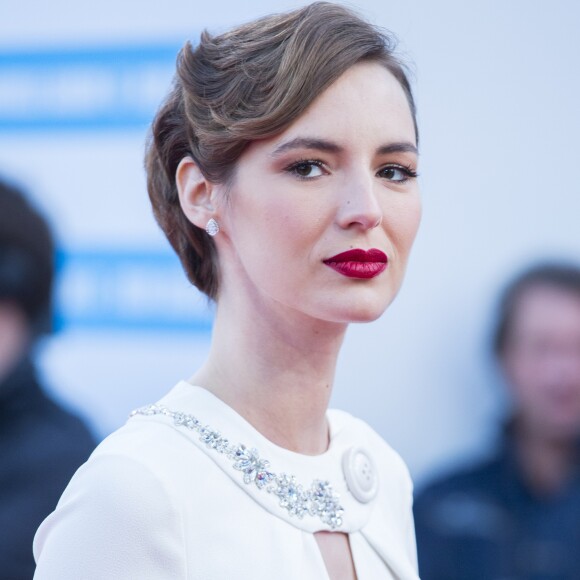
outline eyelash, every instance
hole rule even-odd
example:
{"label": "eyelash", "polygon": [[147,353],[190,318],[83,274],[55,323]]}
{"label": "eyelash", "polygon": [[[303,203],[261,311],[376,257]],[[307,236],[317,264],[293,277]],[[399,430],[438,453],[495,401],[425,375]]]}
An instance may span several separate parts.
{"label": "eyelash", "polygon": [[[300,175],[297,173],[297,169],[302,166],[314,166],[324,170],[325,165],[322,161],[314,159],[301,159],[294,162],[284,169],[286,171],[292,174],[299,179],[306,181],[314,180],[319,176],[312,177]],[[404,179],[398,180],[387,180],[396,183],[405,183],[410,179],[414,179],[418,177],[418,173],[410,166],[398,164],[389,164],[381,168],[377,173],[377,175],[386,170],[391,169],[400,170],[405,175]]]}
{"label": "eyelash", "polygon": [[404,175],[404,179],[398,180],[388,180],[394,183],[404,183],[411,179],[414,179],[418,177],[418,172],[410,166],[403,165],[397,164],[388,164],[379,170],[379,174],[384,171],[390,169],[400,170]]}
{"label": "eyelash", "polygon": [[310,180],[315,179],[315,177],[302,176],[297,173],[297,169],[301,166],[314,166],[324,170],[325,167],[323,162],[319,160],[311,159],[301,159],[294,162],[284,169],[286,171],[292,174],[299,179],[307,181]]}

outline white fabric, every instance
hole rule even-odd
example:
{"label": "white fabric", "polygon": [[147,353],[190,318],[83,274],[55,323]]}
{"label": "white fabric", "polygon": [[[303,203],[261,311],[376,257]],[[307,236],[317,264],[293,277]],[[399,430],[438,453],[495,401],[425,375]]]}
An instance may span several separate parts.
{"label": "white fabric", "polygon": [[[302,520],[290,516],[278,503],[276,496],[243,481],[243,474],[232,467],[232,461],[201,443],[196,433],[175,425],[167,416],[135,416],[99,445],[88,461],[76,472],[55,510],[40,526],[33,545],[37,565],[35,580],[232,580],[323,580],[329,578],[313,532],[328,529],[320,520],[307,514]],[[336,491],[345,510],[341,531],[348,532],[358,580],[418,579],[412,510],[412,485],[406,467],[398,455],[365,423],[343,412],[328,411],[331,439],[328,451],[319,456],[306,456],[288,451],[269,441],[226,404],[207,391],[182,381],[158,403],[172,410],[191,414],[234,442],[258,449],[261,458],[269,459],[272,472],[294,475],[306,487],[315,479],[328,480]],[[366,504],[358,502],[348,490],[342,467],[342,455],[353,446],[362,448],[373,460],[380,478],[377,496]]]}

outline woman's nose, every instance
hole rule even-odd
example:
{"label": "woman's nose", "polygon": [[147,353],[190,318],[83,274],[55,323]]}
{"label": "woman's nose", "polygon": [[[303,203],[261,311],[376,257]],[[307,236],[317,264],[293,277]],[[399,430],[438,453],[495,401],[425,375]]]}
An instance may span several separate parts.
{"label": "woman's nose", "polygon": [[382,218],[382,211],[373,188],[373,184],[369,179],[349,186],[346,184],[341,196],[341,203],[337,215],[337,221],[341,228],[354,228],[358,227],[364,230],[371,229],[380,225]]}

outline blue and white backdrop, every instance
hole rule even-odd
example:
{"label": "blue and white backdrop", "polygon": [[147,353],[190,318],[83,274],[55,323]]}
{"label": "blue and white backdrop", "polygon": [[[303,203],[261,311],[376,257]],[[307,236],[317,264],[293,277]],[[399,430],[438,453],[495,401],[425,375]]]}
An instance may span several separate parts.
{"label": "blue and white backdrop", "polygon": [[[352,5],[373,21],[394,31],[401,40],[400,49],[413,64],[421,135],[421,181],[424,198],[424,219],[401,295],[380,321],[350,329],[341,359],[332,403],[366,419],[402,454],[419,484],[441,467],[485,451],[493,439],[494,425],[505,403],[500,380],[489,357],[487,343],[496,293],[506,278],[533,260],[549,257],[580,258],[580,192],[575,173],[580,157],[577,137],[580,132],[578,57],[580,5],[572,0],[557,0],[550,4],[517,0],[470,3],[448,0],[360,0]],[[0,4],[0,175],[23,185],[52,222],[60,245],[56,335],[41,346],[39,357],[42,372],[54,395],[84,415],[100,438],[123,423],[130,409],[158,398],[179,379],[189,376],[207,353],[212,315],[206,301],[188,285],[177,261],[154,222],[146,195],[142,158],[147,126],[170,83],[176,52],[187,38],[195,41],[203,27],[216,32],[252,17],[300,5],[280,0],[165,1],[37,2],[23,0]]]}

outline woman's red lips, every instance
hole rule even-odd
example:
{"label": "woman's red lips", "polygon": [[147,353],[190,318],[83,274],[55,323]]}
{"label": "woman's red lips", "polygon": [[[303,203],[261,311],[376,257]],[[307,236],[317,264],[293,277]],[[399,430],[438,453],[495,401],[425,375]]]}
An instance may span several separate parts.
{"label": "woman's red lips", "polygon": [[359,249],[353,249],[336,255],[323,261],[326,265],[338,272],[348,277],[365,279],[372,278],[380,274],[386,269],[388,261],[387,255],[380,250],[376,249],[365,250]]}

